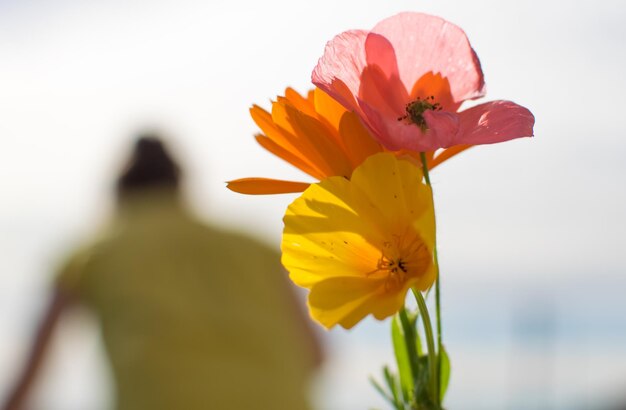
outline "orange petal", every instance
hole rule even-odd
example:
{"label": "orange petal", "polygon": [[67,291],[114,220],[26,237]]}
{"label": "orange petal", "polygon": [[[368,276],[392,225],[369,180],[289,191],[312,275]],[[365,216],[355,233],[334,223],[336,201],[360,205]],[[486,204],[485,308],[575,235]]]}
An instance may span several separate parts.
{"label": "orange petal", "polygon": [[319,88],[316,88],[313,93],[314,97],[314,104],[315,110],[321,117],[326,119],[333,128],[338,130],[340,125],[341,118],[347,110],[342,105]]}
{"label": "orange petal", "polygon": [[[266,111],[255,104],[250,110],[252,118],[265,134],[261,140],[257,134],[256,138],[260,145],[275,155],[284,159],[300,169],[318,179],[323,179],[327,174],[313,161],[308,148],[301,140],[279,126],[271,116],[284,117],[284,123],[286,120],[286,115],[283,110],[273,109],[273,114],[271,115]],[[285,105],[278,103],[273,103],[273,108]]]}
{"label": "orange petal", "polygon": [[227,182],[227,188],[235,192],[252,195],[276,194],[289,193],[295,193],[302,192],[309,187],[309,183],[289,181],[271,179],[267,178],[242,178]]}
{"label": "orange petal", "polygon": [[[289,130],[282,129],[278,123],[276,123],[271,114],[257,105],[253,105],[250,109],[251,116],[255,122],[268,138],[269,138],[286,150],[293,152],[299,151],[299,148],[295,142],[295,138],[289,134]],[[274,102],[273,106],[277,104]]]}
{"label": "orange petal", "polygon": [[[316,142],[321,139],[325,139],[324,135],[330,134],[328,128],[314,119],[300,112],[290,103],[284,99],[273,103],[271,118],[272,124],[279,134],[288,135],[288,139],[280,139],[280,135],[268,135],[268,137],[288,151],[306,161],[310,166],[318,171],[314,176],[318,179],[322,179],[328,176],[337,175],[333,170],[333,166],[328,162],[328,158],[325,158],[323,152],[320,156],[320,149]],[[318,126],[313,135],[298,125],[298,118],[307,118],[310,122],[316,121]],[[321,132],[322,136],[316,134]]]}
{"label": "orange petal", "polygon": [[326,174],[313,165],[299,152],[291,152],[283,148],[277,144],[271,139],[263,135],[256,135],[255,138],[258,143],[265,149],[271,153],[282,159],[315,178],[320,180],[325,178]]}
{"label": "orange petal", "polygon": [[[333,90],[333,97],[338,101],[344,106],[350,110],[359,111],[357,102],[349,87],[342,81],[338,79],[334,79],[331,83],[329,88]],[[317,83],[313,82],[317,85]]]}
{"label": "orange petal", "polygon": [[415,83],[411,92],[411,100],[414,100],[418,98],[424,99],[430,96],[434,96],[434,102],[438,103],[447,111],[456,112],[461,103],[455,103],[452,97],[449,81],[448,79],[441,76],[441,74],[433,74],[431,71],[425,74]]}
{"label": "orange petal", "polygon": [[293,137],[291,136],[279,127],[275,123],[270,113],[255,104],[250,109],[250,114],[254,121],[264,133],[266,136],[285,149],[291,152],[298,151],[297,147],[293,143]]}
{"label": "orange petal", "polygon": [[370,134],[361,123],[357,115],[351,112],[345,112],[341,118],[339,128],[339,132],[345,151],[351,162],[353,169],[358,166],[368,157],[376,153],[385,151],[382,147]]}
{"label": "orange petal", "polygon": [[[328,176],[336,175],[349,177],[352,171],[352,167],[348,159],[340,146],[338,146],[329,128],[321,122],[314,118],[306,115],[289,105],[285,105],[281,107],[284,112],[285,118],[289,118],[289,125],[294,130],[294,134],[298,137],[298,142],[302,144],[302,152]],[[279,104],[275,104],[273,108],[278,108]]]}
{"label": "orange petal", "polygon": [[443,150],[435,156],[433,160],[428,159],[428,165],[429,171],[433,169],[438,165],[452,157],[469,148],[474,145],[456,145],[449,148]]}
{"label": "orange petal", "polygon": [[299,110],[310,116],[314,117],[318,116],[313,105],[309,100],[305,98],[300,94],[291,88],[286,88],[285,93],[285,97],[278,97],[278,100],[285,99],[292,105]]}

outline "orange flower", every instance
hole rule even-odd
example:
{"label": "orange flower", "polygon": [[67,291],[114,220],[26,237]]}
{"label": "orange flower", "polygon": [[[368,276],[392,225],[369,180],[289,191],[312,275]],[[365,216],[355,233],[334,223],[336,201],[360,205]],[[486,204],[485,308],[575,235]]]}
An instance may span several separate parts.
{"label": "orange flower", "polygon": [[[293,165],[319,181],[332,176],[343,176],[349,179],[353,170],[368,157],[376,153],[386,151],[370,134],[361,123],[357,115],[347,110],[329,95],[317,88],[309,92],[306,99],[291,88],[287,88],[284,97],[280,96],[272,104],[271,114],[255,104],[250,110],[251,116],[264,133],[255,135],[256,140],[262,147]],[[298,182],[264,178],[244,178],[228,181],[227,187],[233,191],[245,194],[272,194],[302,192],[311,184],[307,182]],[[445,150],[426,152],[428,169],[432,169],[445,160],[470,147],[470,145],[459,145]],[[412,152],[397,151],[396,155],[409,155],[419,161],[419,154]]]}

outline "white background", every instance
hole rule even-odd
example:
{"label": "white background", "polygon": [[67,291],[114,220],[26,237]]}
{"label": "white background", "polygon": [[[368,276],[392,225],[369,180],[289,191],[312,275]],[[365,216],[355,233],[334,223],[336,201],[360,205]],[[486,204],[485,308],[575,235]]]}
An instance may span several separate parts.
{"label": "white background", "polygon": [[[0,336],[0,400],[26,351],[34,324],[46,300],[47,285],[56,262],[105,218],[111,207],[110,186],[135,132],[152,127],[167,132],[179,157],[187,164],[188,190],[195,209],[206,218],[246,230],[278,246],[284,208],[295,196],[247,197],[225,190],[223,181],[246,176],[265,176],[308,181],[308,177],[257,147],[252,137],[257,130],[247,111],[253,102],[266,107],[289,85],[304,93],[311,88],[310,73],[328,40],[345,29],[370,28],[378,21],[406,9],[439,15],[463,27],[480,58],[487,82],[487,99],[510,99],[529,108],[536,116],[535,138],[475,148],[440,167],[432,175],[436,198],[443,284],[444,331],[454,368],[447,406],[453,409],[549,409],[598,408],[617,399],[626,379],[626,305],[621,299],[626,289],[624,239],[626,224],[624,103],[626,59],[626,8],[621,0],[572,1],[558,0],[317,1],[211,2],[160,0],[56,1],[0,0]],[[384,405],[367,383],[367,374],[377,374],[382,364],[391,362],[387,324],[366,320],[350,333],[338,328],[325,335],[329,358],[312,395],[318,408],[344,410]],[[66,323],[36,394],[34,409],[106,409],[108,384],[95,329],[82,317]]]}

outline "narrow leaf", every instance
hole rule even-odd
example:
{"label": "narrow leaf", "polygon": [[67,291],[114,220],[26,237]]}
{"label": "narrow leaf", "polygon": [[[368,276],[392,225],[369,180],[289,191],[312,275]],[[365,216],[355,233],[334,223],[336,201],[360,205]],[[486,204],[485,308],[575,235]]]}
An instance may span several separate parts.
{"label": "narrow leaf", "polygon": [[429,403],[428,392],[428,388],[430,375],[428,365],[428,356],[423,355],[419,357],[418,366],[418,376],[416,380],[415,387],[415,392],[416,402],[420,404]]}
{"label": "narrow leaf", "polygon": [[407,316],[408,320],[411,325],[414,332],[414,337],[415,337],[417,357],[421,357],[424,353],[422,349],[422,342],[419,334],[419,330],[416,324],[419,316],[419,311],[411,312],[407,311]]}
{"label": "narrow leaf", "polygon": [[441,346],[440,359],[440,399],[442,403],[449,383],[451,368],[449,357],[443,345]]}
{"label": "narrow leaf", "polygon": [[411,368],[411,373],[413,377],[413,380],[416,380],[418,373],[418,365],[419,355],[417,351],[416,332],[416,322],[410,320],[406,311],[403,307],[398,314],[402,328],[405,340],[406,351],[408,355]]}
{"label": "narrow leaf", "polygon": [[385,390],[371,375],[369,378],[370,382],[373,386],[385,400],[387,400],[392,406],[396,407],[393,397],[387,392]]}
{"label": "narrow leaf", "polygon": [[391,391],[393,398],[393,404],[397,410],[403,410],[403,405],[402,400],[399,383],[394,376],[386,365],[383,369],[384,376],[390,391]]}
{"label": "narrow leaf", "polygon": [[393,347],[400,380],[401,390],[406,402],[411,402],[411,398],[414,387],[414,383],[409,356],[407,352],[407,347],[404,333],[399,316],[395,315],[391,322],[391,328]]}

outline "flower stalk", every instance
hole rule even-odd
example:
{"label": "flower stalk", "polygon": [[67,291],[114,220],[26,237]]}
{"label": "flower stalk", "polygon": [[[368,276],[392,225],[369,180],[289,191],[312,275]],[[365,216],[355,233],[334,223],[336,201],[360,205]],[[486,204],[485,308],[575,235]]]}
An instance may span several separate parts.
{"label": "flower stalk", "polygon": [[[440,276],[436,240],[436,235],[434,244],[433,255],[436,273],[435,290],[435,303],[436,319],[437,341],[437,350],[439,353],[437,356],[437,373],[441,374],[442,362],[441,364],[442,357],[441,353],[443,348],[442,345],[442,335],[440,289]],[[420,156],[425,180],[427,185],[432,189],[432,187],[429,175],[428,165],[425,152],[420,152]],[[438,381],[437,396],[440,397],[441,387]],[[435,225],[436,223],[436,217],[435,219]]]}
{"label": "flower stalk", "polygon": [[439,384],[439,374],[438,355],[435,350],[435,346],[432,327],[428,311],[425,300],[422,294],[419,290],[413,289],[412,290],[416,300],[424,328],[428,352],[429,382],[430,397],[432,401],[436,405],[436,409],[440,409]]}

